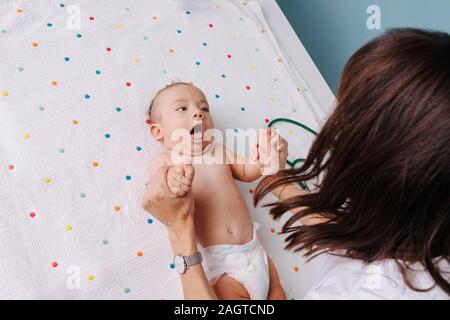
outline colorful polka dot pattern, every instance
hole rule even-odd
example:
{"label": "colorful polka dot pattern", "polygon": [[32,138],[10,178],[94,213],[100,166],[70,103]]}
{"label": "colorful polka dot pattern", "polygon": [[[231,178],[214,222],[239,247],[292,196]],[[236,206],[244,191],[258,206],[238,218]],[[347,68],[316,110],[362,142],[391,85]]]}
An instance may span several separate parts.
{"label": "colorful polka dot pattern", "polygon": [[[54,40],[66,26],[59,17],[67,18],[66,10],[70,3],[52,3],[56,12],[39,22],[38,31],[23,39],[23,53],[10,62],[11,78],[24,81],[36,76],[36,57],[48,54],[51,59],[41,62],[40,69],[51,71],[40,82],[31,84],[45,99],[38,96],[28,107],[20,106],[25,118],[30,114],[37,125],[24,126],[10,138],[30,155],[41,146],[43,155],[36,154],[36,170],[33,174],[33,188],[39,189],[40,199],[28,207],[21,208],[21,219],[36,232],[50,221],[55,221],[55,227],[48,229],[55,241],[70,241],[75,246],[84,244],[84,237],[94,238],[90,244],[101,257],[83,270],[81,282],[94,288],[105,280],[98,268],[114,254],[111,249],[125,245],[113,230],[120,225],[130,238],[143,234],[149,237],[161,226],[152,216],[136,214],[135,200],[129,196],[138,194],[146,180],[141,169],[147,164],[148,156],[154,151],[136,131],[147,130],[151,120],[135,116],[146,107],[137,104],[137,97],[145,99],[158,88],[152,87],[155,79],[166,80],[179,74],[183,76],[182,80],[196,84],[207,91],[214,117],[228,119],[224,123],[238,135],[247,127],[250,118],[254,126],[265,127],[271,119],[300,111],[291,101],[301,101],[284,99],[282,95],[299,96],[308,93],[308,88],[286,81],[285,59],[269,45],[266,27],[258,27],[258,38],[248,41],[248,23],[255,23],[246,16],[234,16],[232,21],[224,21],[217,15],[231,9],[232,3],[210,4],[210,14],[205,16],[193,8],[181,11],[177,21],[171,21],[169,12],[150,10],[142,24],[145,28],[144,34],[133,34],[133,12],[143,11],[138,7],[121,8],[106,22],[107,14],[100,14],[100,10],[85,11],[82,16],[82,28],[71,30],[59,48]],[[24,164],[18,155],[11,154],[6,160],[0,154],[1,172],[11,183],[27,173],[28,164]],[[155,243],[136,240],[127,247],[129,264],[149,262]],[[55,279],[69,265],[78,262],[70,260],[71,252],[51,252],[43,267],[55,274]],[[7,80],[0,84],[0,101],[3,108],[25,96],[27,88],[14,85]],[[161,26],[167,29],[168,34],[158,46],[164,62],[151,59]],[[125,280],[116,290],[118,294],[140,294],[138,287]],[[0,45],[16,33],[15,27],[0,24]],[[27,19],[33,10],[24,4],[21,8],[13,8],[16,19]],[[264,237],[276,237],[281,227],[271,223],[260,235]],[[62,203],[57,211],[48,199],[62,195]],[[172,276],[173,262],[161,261],[163,268]],[[131,39],[138,39],[140,47],[125,45]],[[44,134],[44,123],[53,130],[52,135]],[[300,263],[294,262],[290,269],[297,274]],[[290,92],[273,89],[284,84]],[[255,185],[244,196],[252,198]],[[247,272],[254,272],[257,266],[250,264]],[[296,130],[288,130],[287,135],[295,137]],[[241,2],[242,10],[248,10],[246,3]],[[275,107],[287,102],[285,109]],[[115,167],[113,162],[121,162],[121,166]],[[72,180],[69,188],[67,180]]]}

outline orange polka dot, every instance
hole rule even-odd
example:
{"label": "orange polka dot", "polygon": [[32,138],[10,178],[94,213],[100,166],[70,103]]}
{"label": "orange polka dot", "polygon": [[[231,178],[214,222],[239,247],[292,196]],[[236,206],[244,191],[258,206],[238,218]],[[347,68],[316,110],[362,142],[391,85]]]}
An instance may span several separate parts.
{"label": "orange polka dot", "polygon": [[298,272],[299,270],[298,266],[295,266],[294,268],[294,272]]}
{"label": "orange polka dot", "polygon": [[119,206],[115,206],[114,209],[117,213],[118,212],[121,210],[121,207]]}
{"label": "orange polka dot", "polygon": [[77,125],[78,123],[78,121],[77,120],[73,120],[72,123],[73,125]]}
{"label": "orange polka dot", "polygon": [[140,250],[139,252],[138,250],[137,255],[139,257],[143,256],[143,254]]}
{"label": "orange polka dot", "polygon": [[169,48],[168,52],[169,50],[169,53],[173,53],[174,51],[174,49],[173,48]]}
{"label": "orange polka dot", "polygon": [[32,46],[35,47],[39,46],[40,45],[36,42],[32,42]]}
{"label": "orange polka dot", "polygon": [[19,13],[23,13],[23,9],[21,8],[17,8],[16,12]]}
{"label": "orange polka dot", "polygon": [[56,81],[51,81],[51,85],[53,86],[57,86],[58,84],[58,82]]}
{"label": "orange polka dot", "polygon": [[152,18],[155,22],[157,20],[157,16],[153,16]]}
{"label": "orange polka dot", "polygon": [[271,228],[270,231],[271,233],[275,233],[276,230],[273,228]]}
{"label": "orange polka dot", "polygon": [[98,165],[98,162],[94,161],[93,163],[92,161],[92,166],[94,167],[98,167],[99,163]]}

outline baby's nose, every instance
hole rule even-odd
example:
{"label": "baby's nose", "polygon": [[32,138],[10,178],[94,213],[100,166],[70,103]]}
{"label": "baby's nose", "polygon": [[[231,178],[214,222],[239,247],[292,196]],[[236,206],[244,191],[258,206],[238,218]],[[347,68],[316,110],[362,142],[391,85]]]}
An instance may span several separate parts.
{"label": "baby's nose", "polygon": [[195,113],[194,114],[194,119],[200,119],[204,118],[204,116],[202,112],[197,112]]}

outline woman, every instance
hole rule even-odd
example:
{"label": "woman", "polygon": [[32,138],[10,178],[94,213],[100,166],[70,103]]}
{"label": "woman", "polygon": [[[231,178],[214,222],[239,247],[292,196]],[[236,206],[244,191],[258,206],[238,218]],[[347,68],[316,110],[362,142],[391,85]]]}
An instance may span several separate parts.
{"label": "woman", "polygon": [[[301,251],[310,258],[322,253],[326,255],[325,271],[318,283],[307,293],[307,298],[315,299],[364,298],[416,298],[421,299],[438,298],[447,299],[450,295],[450,97],[450,35],[443,33],[436,33],[413,29],[402,29],[391,31],[367,44],[355,53],[346,65],[338,92],[336,108],[313,144],[305,162],[300,168],[287,170],[262,180],[255,193],[255,204],[271,191],[280,198],[280,202],[270,204],[273,218],[278,219],[289,210],[293,214],[283,227],[282,233],[287,235],[287,249]],[[192,197],[176,199],[166,192],[165,173],[161,171],[148,187],[143,207],[150,211],[167,226],[174,251],[191,254],[197,251],[192,219],[194,205]],[[186,300],[216,298],[207,281],[201,265],[195,265],[181,277]],[[303,193],[296,184],[312,180],[318,184],[311,193]],[[187,166],[183,169],[193,176],[192,168]]]}

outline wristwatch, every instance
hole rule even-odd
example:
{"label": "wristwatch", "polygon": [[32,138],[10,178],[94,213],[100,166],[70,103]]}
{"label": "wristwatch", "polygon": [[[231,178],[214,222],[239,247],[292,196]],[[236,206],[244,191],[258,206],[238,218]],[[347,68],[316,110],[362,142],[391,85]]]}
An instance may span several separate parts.
{"label": "wristwatch", "polygon": [[189,256],[187,256],[175,255],[173,261],[175,268],[178,273],[183,274],[188,270],[188,268],[194,265],[200,264],[203,260],[202,256],[200,252],[197,252]]}

